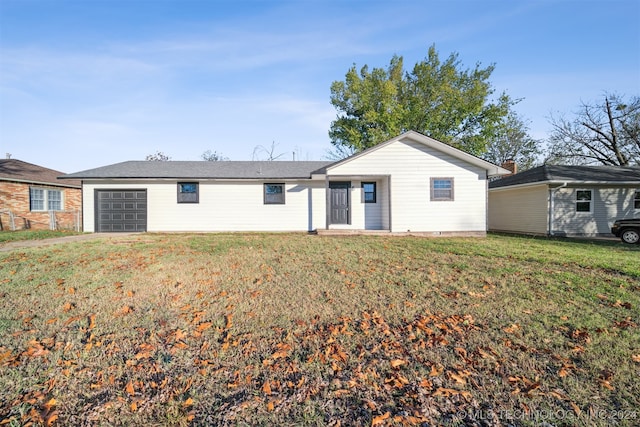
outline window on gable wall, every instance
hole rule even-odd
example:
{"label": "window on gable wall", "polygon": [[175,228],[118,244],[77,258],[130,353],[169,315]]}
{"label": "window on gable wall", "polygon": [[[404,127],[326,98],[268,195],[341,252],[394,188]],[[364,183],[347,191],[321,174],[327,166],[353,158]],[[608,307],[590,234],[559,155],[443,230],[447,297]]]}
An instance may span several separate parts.
{"label": "window on gable wall", "polygon": [[431,178],[430,185],[430,197],[431,201],[454,201],[454,178]]}
{"label": "window on gable wall", "polygon": [[591,212],[592,194],[592,190],[576,190],[576,212]]}
{"label": "window on gable wall", "polygon": [[57,190],[33,187],[30,187],[30,211],[63,211],[63,198],[61,190]]}
{"label": "window on gable wall", "polygon": [[639,210],[640,210],[640,190],[636,190],[635,192],[634,201],[634,209]]}

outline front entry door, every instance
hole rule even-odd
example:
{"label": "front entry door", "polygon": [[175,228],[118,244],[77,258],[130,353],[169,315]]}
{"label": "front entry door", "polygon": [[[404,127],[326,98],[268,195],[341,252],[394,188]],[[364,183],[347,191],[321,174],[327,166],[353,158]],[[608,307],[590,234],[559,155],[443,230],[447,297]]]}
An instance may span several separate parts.
{"label": "front entry door", "polygon": [[350,199],[349,195],[351,186],[350,182],[329,182],[330,200],[330,224],[350,224],[350,219],[349,215]]}

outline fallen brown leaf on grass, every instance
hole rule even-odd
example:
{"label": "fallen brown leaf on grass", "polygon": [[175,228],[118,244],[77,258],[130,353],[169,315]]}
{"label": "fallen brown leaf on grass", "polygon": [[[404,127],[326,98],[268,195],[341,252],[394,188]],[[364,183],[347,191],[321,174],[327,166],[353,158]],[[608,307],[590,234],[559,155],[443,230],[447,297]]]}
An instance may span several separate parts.
{"label": "fallen brown leaf on grass", "polygon": [[131,381],[126,385],[125,390],[130,396],[134,396],[135,394],[135,390],[132,382]]}
{"label": "fallen brown leaf on grass", "polygon": [[390,364],[392,368],[397,368],[407,363],[405,360],[399,359],[395,359],[391,361]]}
{"label": "fallen brown leaf on grass", "polygon": [[371,426],[375,426],[383,424],[385,420],[389,419],[391,415],[391,413],[387,411],[384,414],[373,417]]}

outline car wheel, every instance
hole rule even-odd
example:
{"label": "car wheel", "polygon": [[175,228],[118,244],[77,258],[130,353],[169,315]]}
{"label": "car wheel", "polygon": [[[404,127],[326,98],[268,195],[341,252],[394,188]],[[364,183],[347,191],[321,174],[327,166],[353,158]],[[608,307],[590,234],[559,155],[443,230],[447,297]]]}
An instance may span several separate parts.
{"label": "car wheel", "polygon": [[633,244],[639,243],[640,241],[640,233],[638,230],[634,229],[627,229],[622,232],[621,236],[621,240],[626,243]]}

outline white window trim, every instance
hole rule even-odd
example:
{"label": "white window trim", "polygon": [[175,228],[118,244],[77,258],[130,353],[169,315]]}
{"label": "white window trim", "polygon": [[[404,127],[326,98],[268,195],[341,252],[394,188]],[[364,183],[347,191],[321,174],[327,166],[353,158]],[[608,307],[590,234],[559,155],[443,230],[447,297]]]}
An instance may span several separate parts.
{"label": "white window trim", "polygon": [[[574,212],[577,214],[588,214],[593,213],[593,203],[594,193],[593,189],[586,189],[582,188],[584,189],[576,189],[575,193],[574,202]],[[586,191],[590,192],[591,196],[590,200],[586,201],[587,200],[578,200],[578,192],[580,192],[581,191]],[[589,211],[578,211],[577,207],[579,202],[585,203],[589,202]]]}
{"label": "white window trim", "polygon": [[[54,191],[60,193],[60,209],[52,210],[58,212],[64,211],[65,201],[65,195],[62,189],[42,187],[33,186],[29,188],[29,208],[31,212],[48,212],[52,209],[48,209],[49,203],[49,196],[48,191]],[[32,190],[42,190],[44,195],[43,204],[44,209],[33,209],[32,196]]]}

